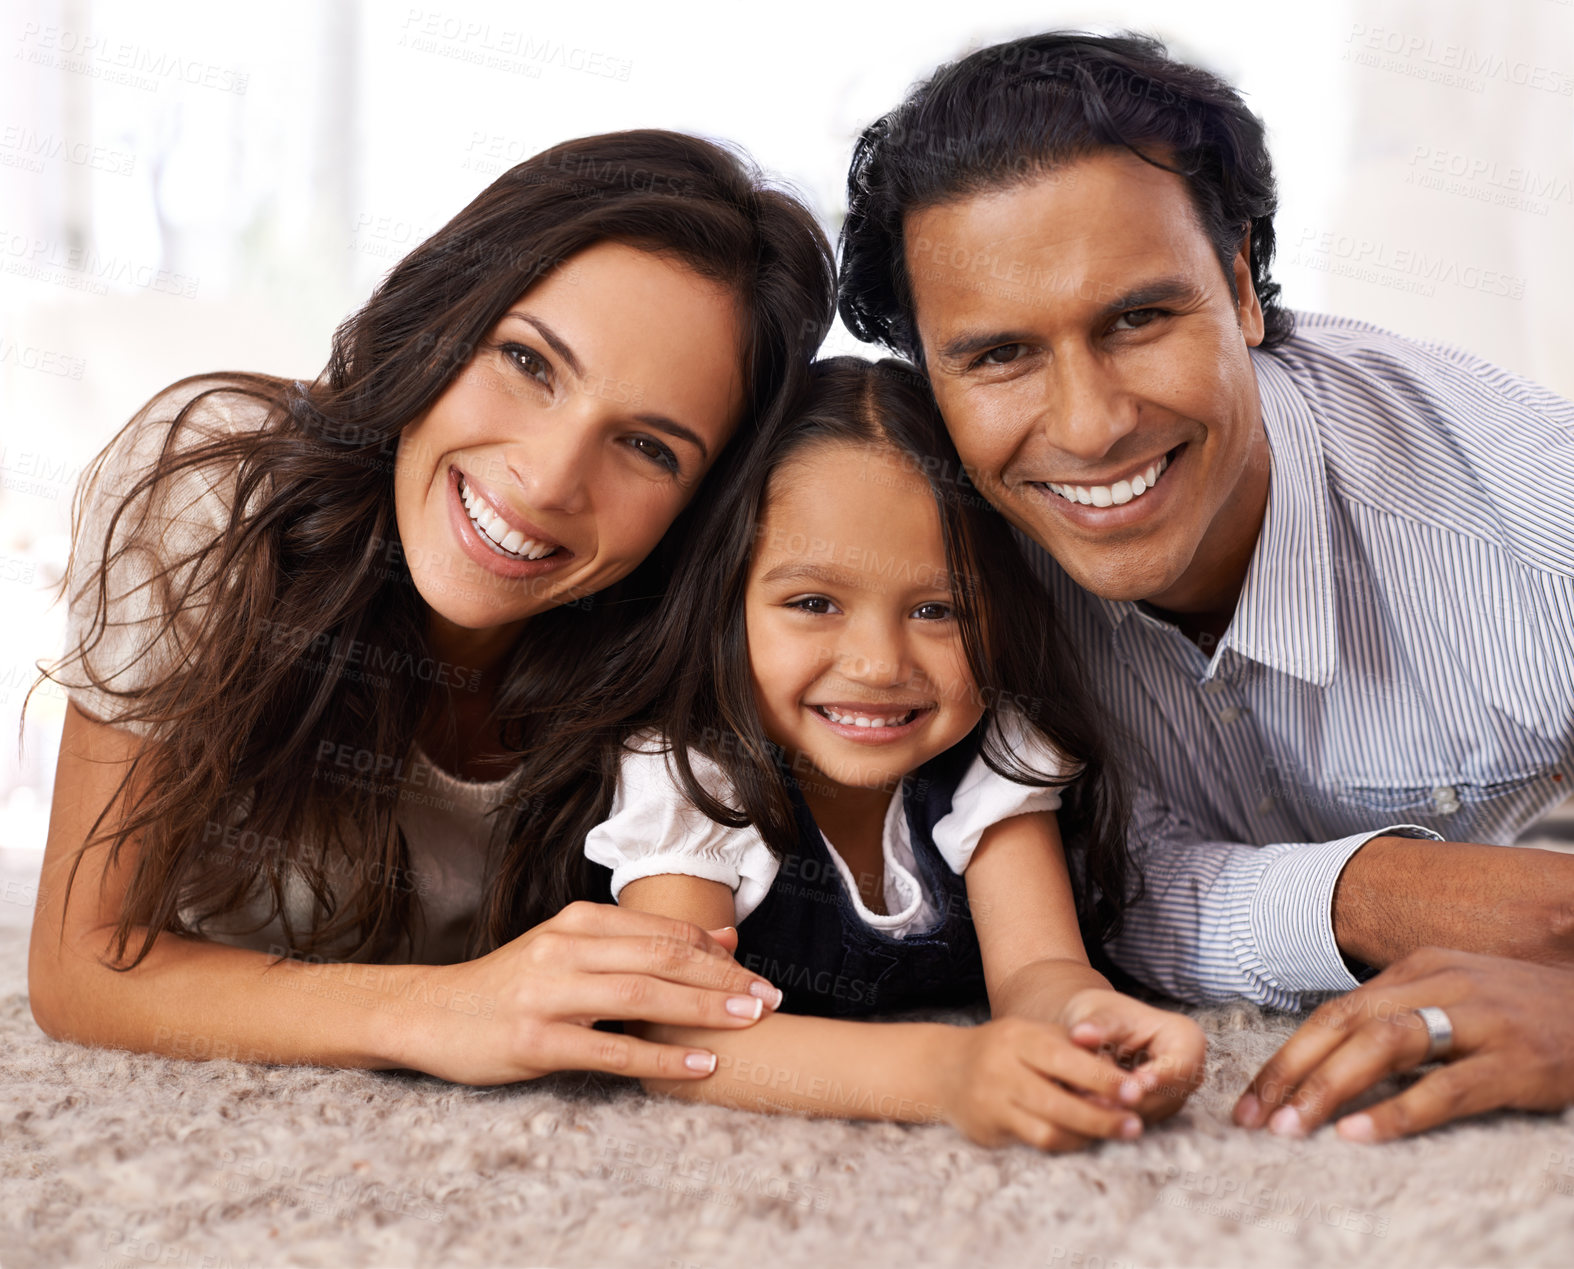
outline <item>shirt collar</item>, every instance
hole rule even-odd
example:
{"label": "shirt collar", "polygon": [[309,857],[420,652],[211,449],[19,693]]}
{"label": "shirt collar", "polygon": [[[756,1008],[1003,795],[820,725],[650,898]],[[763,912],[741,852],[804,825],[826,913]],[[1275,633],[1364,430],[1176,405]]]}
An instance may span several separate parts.
{"label": "shirt collar", "polygon": [[[1263,525],[1233,617],[1208,669],[1210,678],[1224,649],[1324,688],[1332,683],[1337,664],[1337,634],[1326,473],[1321,442],[1313,412],[1291,376],[1273,355],[1252,351],[1264,427],[1270,451],[1270,487]],[[1111,627],[1119,627],[1129,616],[1152,626],[1165,625],[1130,602],[1098,598]]]}

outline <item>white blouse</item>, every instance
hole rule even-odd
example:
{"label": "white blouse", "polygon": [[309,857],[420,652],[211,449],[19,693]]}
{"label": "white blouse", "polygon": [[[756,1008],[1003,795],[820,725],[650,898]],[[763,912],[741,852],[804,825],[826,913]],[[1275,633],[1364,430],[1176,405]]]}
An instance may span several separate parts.
{"label": "white blouse", "polygon": [[[713,821],[686,799],[669,765],[667,745],[656,733],[644,732],[627,742],[609,818],[590,832],[584,845],[588,858],[612,870],[611,888],[615,899],[630,881],[657,875],[688,875],[721,882],[734,892],[735,922],[740,923],[761,904],[783,866],[754,827],[733,828]],[[985,830],[998,822],[1027,812],[1056,810],[1060,804],[1059,790],[1019,784],[997,774],[976,756],[955,790],[951,810],[934,825],[933,838],[941,856],[957,875],[964,873]],[[939,923],[938,909],[920,882],[904,805],[905,780],[888,807],[882,834],[885,915],[871,911],[862,901],[851,870],[829,839],[822,839],[861,921],[893,938],[923,933]],[[1056,777],[1069,770],[1063,757],[1015,715],[998,715],[1005,746],[1032,769]],[[691,751],[693,771],[706,790],[725,805],[736,805],[736,794],[717,763]]]}

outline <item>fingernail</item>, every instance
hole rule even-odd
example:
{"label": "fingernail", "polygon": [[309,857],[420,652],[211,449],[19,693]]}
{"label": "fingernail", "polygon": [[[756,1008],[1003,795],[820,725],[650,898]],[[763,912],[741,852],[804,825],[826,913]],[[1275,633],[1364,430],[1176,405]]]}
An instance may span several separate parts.
{"label": "fingernail", "polygon": [[765,1002],[760,998],[753,996],[735,996],[727,999],[726,1008],[729,1013],[735,1016],[757,1020],[762,1016]]}
{"label": "fingernail", "polygon": [[751,996],[757,997],[766,1003],[773,1011],[779,1008],[784,997],[780,989],[762,980],[756,980],[751,984],[749,989]]}
{"label": "fingernail", "polygon": [[1242,1126],[1249,1128],[1256,1128],[1262,1123],[1263,1109],[1261,1102],[1254,1094],[1246,1093],[1239,1099],[1236,1109],[1236,1121]]}
{"label": "fingernail", "polygon": [[1276,1135],[1288,1137],[1305,1137],[1305,1128],[1298,1110],[1291,1106],[1284,1106],[1274,1113],[1268,1122],[1269,1131]]}
{"label": "fingernail", "polygon": [[1141,1135],[1143,1128],[1142,1121],[1133,1115],[1123,1120],[1120,1129],[1120,1134],[1123,1139],[1133,1139]]}
{"label": "fingernail", "polygon": [[713,1053],[694,1052],[685,1056],[684,1063],[687,1068],[694,1071],[708,1073],[714,1073],[718,1060],[717,1055]]}
{"label": "fingernail", "polygon": [[1338,1122],[1336,1128],[1339,1135],[1346,1140],[1361,1142],[1371,1142],[1375,1140],[1375,1122],[1369,1114],[1359,1113],[1345,1117]]}
{"label": "fingernail", "polygon": [[1126,1079],[1119,1085],[1118,1096],[1120,1100],[1129,1104],[1133,1104],[1141,1100],[1143,1093],[1140,1083],[1133,1079]]}

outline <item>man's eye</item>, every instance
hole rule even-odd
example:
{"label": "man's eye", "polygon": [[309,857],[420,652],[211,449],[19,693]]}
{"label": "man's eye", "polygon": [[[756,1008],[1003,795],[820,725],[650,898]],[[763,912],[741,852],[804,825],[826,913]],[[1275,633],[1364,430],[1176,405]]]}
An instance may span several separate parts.
{"label": "man's eye", "polygon": [[977,358],[974,365],[1005,365],[1019,358],[1023,350],[1023,346],[1018,343],[1012,343],[999,346],[986,351]]}
{"label": "man's eye", "polygon": [[[1155,308],[1143,308],[1129,311],[1116,318],[1112,329],[1139,329],[1149,324],[1158,317],[1163,315],[1163,310]],[[1123,327],[1119,324],[1123,322],[1129,324]]]}
{"label": "man's eye", "polygon": [[836,610],[831,601],[826,596],[812,595],[789,600],[785,606],[794,609],[816,615],[827,615]]}
{"label": "man's eye", "polygon": [[950,604],[937,601],[932,601],[921,605],[913,611],[912,616],[920,620],[929,621],[947,620],[953,616],[953,610]]}
{"label": "man's eye", "polygon": [[550,382],[550,366],[543,357],[528,346],[512,343],[502,345],[501,351],[526,374],[544,385]]}

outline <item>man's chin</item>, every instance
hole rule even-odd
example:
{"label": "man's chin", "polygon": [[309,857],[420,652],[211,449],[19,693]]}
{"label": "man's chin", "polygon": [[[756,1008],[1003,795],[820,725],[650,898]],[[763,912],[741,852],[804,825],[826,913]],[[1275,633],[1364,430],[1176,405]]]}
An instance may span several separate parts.
{"label": "man's chin", "polygon": [[1085,590],[1104,599],[1129,602],[1150,601],[1157,603],[1176,586],[1184,570],[1178,567],[1167,569],[1157,566],[1152,552],[1131,552],[1132,558],[1088,559],[1085,553],[1063,554],[1050,547],[1046,547],[1069,577]]}

